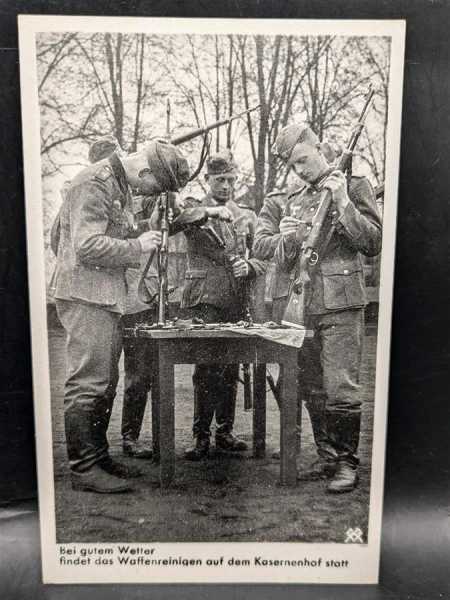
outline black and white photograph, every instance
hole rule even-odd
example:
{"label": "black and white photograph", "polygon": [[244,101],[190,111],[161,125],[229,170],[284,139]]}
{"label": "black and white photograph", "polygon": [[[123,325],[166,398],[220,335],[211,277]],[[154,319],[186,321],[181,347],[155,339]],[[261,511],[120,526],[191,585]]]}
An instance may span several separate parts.
{"label": "black and white photograph", "polygon": [[277,582],[376,583],[378,574],[382,503],[396,219],[405,22],[401,21],[333,21],[63,17],[23,16],[19,18],[21,86],[33,375],[43,573],[45,583],[98,582]]}

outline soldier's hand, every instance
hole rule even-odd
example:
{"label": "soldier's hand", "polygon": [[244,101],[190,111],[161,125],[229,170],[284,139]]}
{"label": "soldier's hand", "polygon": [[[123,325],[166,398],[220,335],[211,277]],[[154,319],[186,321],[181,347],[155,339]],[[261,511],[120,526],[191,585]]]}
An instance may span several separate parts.
{"label": "soldier's hand", "polygon": [[347,191],[347,183],[345,175],[340,171],[333,171],[327,178],[324,183],[322,187],[329,189],[331,191],[333,202],[340,213],[342,213],[350,200]]}
{"label": "soldier's hand", "polygon": [[161,243],[161,232],[152,230],[144,233],[138,237],[139,242],[140,242],[143,253],[147,253],[157,248]]}
{"label": "soldier's hand", "polygon": [[279,229],[282,236],[287,236],[296,233],[302,221],[294,217],[290,216],[286,216],[281,219],[279,226]]}
{"label": "soldier's hand", "polygon": [[233,219],[233,215],[229,209],[225,206],[216,206],[212,207],[207,207],[206,210],[207,213],[210,218],[217,218],[223,221],[231,222]]}
{"label": "soldier's hand", "polygon": [[248,262],[244,259],[242,258],[238,258],[233,262],[232,266],[233,274],[235,278],[243,278],[248,277],[249,273],[249,266]]}

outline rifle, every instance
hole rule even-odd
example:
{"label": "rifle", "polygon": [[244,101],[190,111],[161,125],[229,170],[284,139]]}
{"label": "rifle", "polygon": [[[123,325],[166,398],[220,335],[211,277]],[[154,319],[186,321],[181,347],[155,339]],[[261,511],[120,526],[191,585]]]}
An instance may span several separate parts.
{"label": "rifle", "polygon": [[[249,283],[246,279],[235,280],[231,270],[234,262],[241,258],[250,259],[250,254],[251,242],[248,234],[235,226],[234,229],[237,240],[237,253],[227,256],[227,261],[229,269],[229,275],[236,293],[239,299],[239,303],[244,307],[245,313],[245,320],[250,328],[253,324],[253,320],[251,308],[251,300],[249,287]],[[248,411],[253,408],[253,402],[252,371],[250,363],[242,363],[243,374],[243,378],[242,382],[244,387],[244,410]]]}
{"label": "rifle", "polygon": [[169,192],[164,192],[159,199],[159,204],[161,239],[161,244],[158,253],[158,269],[159,281],[158,304],[158,325],[163,327],[166,323],[168,307],[168,252],[169,228],[172,221],[172,210],[169,204]]}
{"label": "rifle", "polygon": [[[308,305],[311,292],[311,279],[313,274],[324,254],[335,230],[331,215],[332,197],[330,190],[326,189],[322,192],[321,199],[316,213],[312,221],[309,235],[302,245],[297,265],[296,277],[291,287],[285,312],[281,324],[301,329],[305,328],[305,311]],[[357,123],[352,131],[346,148],[343,152],[335,169],[344,173],[350,168],[353,152],[363,128],[365,120],[374,96],[374,90],[370,87],[366,96],[363,108]]]}
{"label": "rifle", "polygon": [[[158,198],[158,205],[161,236],[161,245],[157,254],[158,266],[159,289],[158,292],[158,325],[163,327],[166,323],[168,308],[168,258],[169,228],[173,218],[172,210],[170,204],[169,192],[165,192]],[[167,98],[166,105],[166,137],[170,139],[170,125],[171,107],[169,98]]]}
{"label": "rifle", "polygon": [[212,130],[224,125],[229,125],[233,121],[260,108],[261,104],[259,104],[244,111],[235,115],[231,115],[221,120],[215,122],[209,125],[205,125],[204,127],[193,130],[181,135],[171,139],[170,143],[174,145],[179,145],[188,142],[195,138],[200,136],[204,136]]}

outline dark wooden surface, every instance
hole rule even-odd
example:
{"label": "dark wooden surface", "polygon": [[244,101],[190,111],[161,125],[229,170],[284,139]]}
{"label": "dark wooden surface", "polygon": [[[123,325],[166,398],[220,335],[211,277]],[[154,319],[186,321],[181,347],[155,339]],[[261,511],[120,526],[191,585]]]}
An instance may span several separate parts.
{"label": "dark wooden surface", "polygon": [[230,325],[213,327],[205,326],[196,326],[183,328],[171,327],[165,328],[139,327],[136,329],[124,329],[124,337],[133,337],[159,339],[187,339],[196,338],[209,339],[224,338],[240,340],[244,337],[250,337],[263,338],[265,333],[281,336],[286,333],[286,342],[290,333],[294,333],[298,334],[298,339],[313,337],[313,331],[301,329],[283,328],[265,328],[257,325],[249,328]]}

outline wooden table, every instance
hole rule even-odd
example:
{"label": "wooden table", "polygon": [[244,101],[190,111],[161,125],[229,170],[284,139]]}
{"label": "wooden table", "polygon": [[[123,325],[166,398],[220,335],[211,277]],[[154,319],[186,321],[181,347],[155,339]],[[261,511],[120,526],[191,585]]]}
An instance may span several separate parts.
{"label": "wooden table", "polygon": [[152,432],[155,456],[160,458],[160,481],[162,487],[168,487],[173,480],[175,473],[175,404],[174,365],[179,364],[212,364],[253,363],[254,367],[253,446],[253,457],[259,458],[265,457],[266,418],[266,363],[278,363],[283,374],[281,394],[282,406],[280,413],[280,485],[295,486],[297,479],[296,464],[297,410],[297,348],[270,341],[257,336],[244,335],[224,329],[210,330],[156,329],[138,328],[131,330],[125,330],[124,335],[138,338],[145,344],[151,344],[151,354],[153,358],[152,371],[155,375],[152,390]]}

